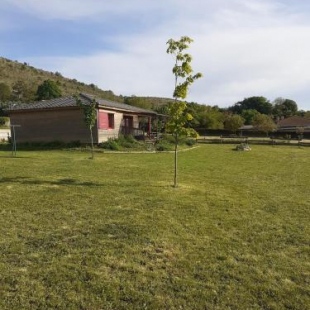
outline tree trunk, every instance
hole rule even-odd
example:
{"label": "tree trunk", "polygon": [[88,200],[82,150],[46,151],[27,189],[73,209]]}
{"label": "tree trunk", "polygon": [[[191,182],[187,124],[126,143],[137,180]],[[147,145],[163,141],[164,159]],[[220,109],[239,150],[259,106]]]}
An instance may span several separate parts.
{"label": "tree trunk", "polygon": [[92,129],[90,126],[90,130],[91,144],[91,159],[94,159],[94,149],[93,136]]}
{"label": "tree trunk", "polygon": [[176,189],[177,185],[177,167],[178,162],[177,158],[178,142],[178,137],[176,134],[175,138],[175,142],[174,159],[174,186]]}

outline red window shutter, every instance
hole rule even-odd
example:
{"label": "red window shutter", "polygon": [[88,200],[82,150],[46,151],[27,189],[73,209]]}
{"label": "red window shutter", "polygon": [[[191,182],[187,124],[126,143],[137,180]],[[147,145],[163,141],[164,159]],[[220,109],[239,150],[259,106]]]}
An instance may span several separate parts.
{"label": "red window shutter", "polygon": [[103,112],[99,111],[98,126],[99,129],[107,129],[109,128],[109,124],[108,113]]}

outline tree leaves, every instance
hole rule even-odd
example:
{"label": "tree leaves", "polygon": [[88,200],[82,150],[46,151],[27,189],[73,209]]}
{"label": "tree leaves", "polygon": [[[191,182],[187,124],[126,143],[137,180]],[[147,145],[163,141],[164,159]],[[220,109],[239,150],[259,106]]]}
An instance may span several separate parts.
{"label": "tree leaves", "polygon": [[[177,41],[170,38],[167,42],[168,46],[167,53],[175,56],[175,64],[172,70],[175,77],[175,86],[173,94],[175,101],[169,107],[168,111],[169,119],[167,123],[166,130],[172,133],[177,137],[178,135],[187,134],[188,130],[186,127],[189,121],[193,119],[192,115],[185,112],[187,107],[186,103],[182,101],[178,101],[178,99],[184,99],[187,97],[189,86],[196,80],[202,77],[202,73],[197,73],[194,75],[192,75],[193,70],[191,65],[192,57],[189,53],[184,53],[182,52],[189,47],[190,43],[194,41],[187,36],[183,36]],[[179,82],[180,78],[182,80]]]}
{"label": "tree leaves", "polygon": [[56,82],[48,79],[38,86],[37,92],[36,94],[38,98],[38,100],[47,100],[60,97],[62,96],[62,93]]}
{"label": "tree leaves", "polygon": [[76,98],[76,102],[79,107],[83,110],[84,117],[84,121],[87,126],[91,129],[96,124],[97,116],[96,101],[94,98],[90,103],[86,104],[83,104],[81,100],[78,98]]}

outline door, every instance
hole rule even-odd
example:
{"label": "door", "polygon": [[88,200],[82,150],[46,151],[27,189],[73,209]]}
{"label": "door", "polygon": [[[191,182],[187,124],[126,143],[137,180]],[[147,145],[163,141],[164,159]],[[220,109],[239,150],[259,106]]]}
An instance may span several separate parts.
{"label": "door", "polygon": [[124,135],[129,135],[133,133],[133,116],[128,116],[124,115],[123,118],[124,122],[124,126],[123,131],[124,131]]}

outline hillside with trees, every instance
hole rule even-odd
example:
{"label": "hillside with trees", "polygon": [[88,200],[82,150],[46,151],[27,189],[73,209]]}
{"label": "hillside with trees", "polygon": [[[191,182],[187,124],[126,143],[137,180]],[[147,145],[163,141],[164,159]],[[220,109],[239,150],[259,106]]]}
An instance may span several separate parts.
{"label": "hillside with trees", "polygon": [[[5,108],[10,102],[21,102],[25,103],[62,96],[69,96],[82,92],[97,96],[101,98],[124,103],[142,108],[155,110],[160,114],[167,114],[169,105],[175,100],[171,98],[163,98],[151,96],[146,97],[133,95],[129,96],[115,95],[112,90],[103,90],[94,84],[88,84],[64,77],[58,72],[50,72],[38,69],[26,63],[21,63],[0,57],[0,117],[1,115],[1,109]],[[263,128],[272,127],[271,122],[276,122],[280,119],[295,115],[306,116],[310,116],[310,111],[300,111],[296,102],[290,99],[278,97],[271,103],[267,98],[260,96],[254,96],[241,100],[226,108],[220,108],[216,106],[187,102],[186,113],[192,114],[193,118],[189,120],[186,126],[198,130],[226,130],[235,131],[238,125],[255,125],[256,128],[261,128],[260,122],[265,124]],[[260,115],[266,115],[268,118],[262,116]]]}
{"label": "hillside with trees", "polygon": [[[123,97],[115,95],[111,90],[102,90],[93,84],[86,84],[75,79],[64,78],[60,72],[50,72],[33,67],[26,63],[21,63],[0,57],[0,102],[7,101],[14,101],[26,103],[38,100],[37,93],[38,87],[46,81],[53,81],[61,91],[62,95],[69,96],[81,92],[92,94],[102,98],[120,102],[124,101]],[[3,99],[3,89],[5,89],[5,96]]]}
{"label": "hillside with trees", "polygon": [[51,72],[36,68],[26,63],[22,63],[1,57],[0,58],[0,110],[10,102],[18,102],[27,103],[50,98],[54,98],[58,96],[69,96],[82,92],[97,96],[104,99],[120,102],[148,109],[160,110],[162,106],[168,105],[174,99],[155,97],[141,97],[133,95],[129,96],[115,95],[112,90],[103,90],[94,84],[86,84],[75,79],[70,79],[65,77],[59,72]]}

